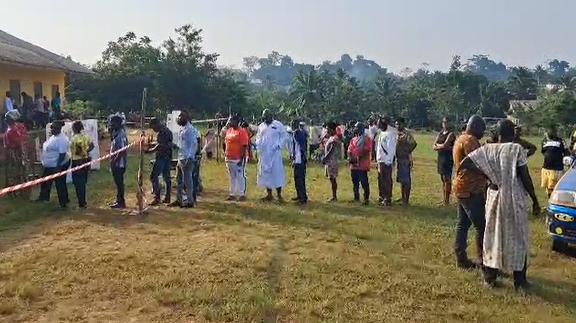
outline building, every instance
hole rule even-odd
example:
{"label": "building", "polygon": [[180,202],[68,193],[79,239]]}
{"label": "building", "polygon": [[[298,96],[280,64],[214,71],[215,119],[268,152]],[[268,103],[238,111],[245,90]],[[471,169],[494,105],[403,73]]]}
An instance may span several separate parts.
{"label": "building", "polygon": [[50,100],[54,97],[56,92],[60,92],[63,98],[65,95],[65,79],[66,73],[77,73],[94,74],[90,69],[61,56],[27,42],[0,30],[0,96],[3,97],[6,91],[10,91],[15,102],[19,107],[22,99],[20,93],[25,92],[34,98],[38,95],[45,96]]}

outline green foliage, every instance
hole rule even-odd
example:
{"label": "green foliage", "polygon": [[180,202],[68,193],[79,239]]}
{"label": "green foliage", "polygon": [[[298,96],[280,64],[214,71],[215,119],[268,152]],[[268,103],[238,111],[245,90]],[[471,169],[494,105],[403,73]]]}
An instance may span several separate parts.
{"label": "green foliage", "polygon": [[[132,31],[110,43],[94,67],[98,77],[70,75],[67,95],[73,106],[74,113],[122,111],[136,111],[140,109],[142,88],[148,87],[148,113],[161,114],[173,109],[189,109],[198,117],[213,117],[216,113],[237,112],[249,118],[259,115],[264,108],[271,108],[282,118],[311,118],[320,121],[331,119],[343,122],[362,119],[374,113],[405,117],[415,127],[436,127],[443,116],[458,122],[474,114],[492,117],[505,117],[511,100],[538,100],[537,109],[522,109],[514,112],[524,125],[541,127],[554,122],[572,123],[576,87],[576,71],[565,61],[554,59],[545,66],[539,65],[532,69],[525,67],[509,67],[482,54],[472,56],[465,61],[459,56],[454,56],[446,72],[428,70],[426,62],[415,73],[407,67],[399,77],[377,63],[360,55],[354,58],[344,53],[337,62],[326,61],[317,66],[295,62],[290,56],[274,51],[262,58],[252,56],[244,58],[244,70],[220,68],[216,65],[218,54],[205,52],[202,47],[202,30],[189,25],[175,29],[175,37],[167,39],[156,47],[147,36],[138,37]],[[543,90],[550,83],[558,85],[552,92]]]}

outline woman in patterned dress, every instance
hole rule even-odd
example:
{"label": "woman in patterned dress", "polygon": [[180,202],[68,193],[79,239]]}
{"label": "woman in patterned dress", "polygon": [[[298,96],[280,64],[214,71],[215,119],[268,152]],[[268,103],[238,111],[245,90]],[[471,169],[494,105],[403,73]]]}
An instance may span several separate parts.
{"label": "woman in patterned dress", "polygon": [[489,286],[495,286],[498,271],[513,271],[514,285],[517,290],[526,289],[529,285],[526,276],[528,249],[528,212],[526,200],[526,194],[532,199],[532,213],[538,214],[540,209],[527,165],[527,152],[520,144],[514,143],[514,124],[509,120],[502,120],[497,125],[498,142],[484,145],[471,153],[460,163],[459,168],[479,171],[487,177],[490,183],[487,193],[485,220],[486,224],[483,247],[484,281]]}
{"label": "woman in patterned dress", "polygon": [[[28,137],[27,134],[27,130],[24,124],[20,122],[20,114],[15,109],[6,114],[5,120],[8,125],[8,129],[3,137],[3,143],[6,153],[6,160],[5,187],[9,187],[15,185],[26,182],[27,177],[27,163],[28,159],[26,146]],[[30,192],[28,188],[11,193],[14,196],[29,196]]]}
{"label": "woman in patterned dress", "polygon": [[342,153],[342,143],[339,137],[336,133],[336,129],[337,125],[333,122],[331,122],[326,125],[327,133],[328,138],[325,144],[324,151],[324,155],[321,162],[325,165],[326,176],[329,180],[331,184],[332,197],[327,201],[332,202],[337,201],[337,191],[338,187],[337,182],[339,163],[338,161]]}

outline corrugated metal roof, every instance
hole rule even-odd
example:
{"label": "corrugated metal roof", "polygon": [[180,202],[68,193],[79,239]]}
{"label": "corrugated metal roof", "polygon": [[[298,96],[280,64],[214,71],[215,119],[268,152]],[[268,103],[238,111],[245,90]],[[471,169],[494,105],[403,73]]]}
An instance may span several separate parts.
{"label": "corrugated metal roof", "polygon": [[94,72],[88,68],[72,61],[72,60],[66,58],[39,47],[0,30],[0,61],[43,68],[54,69],[70,72],[93,74]]}

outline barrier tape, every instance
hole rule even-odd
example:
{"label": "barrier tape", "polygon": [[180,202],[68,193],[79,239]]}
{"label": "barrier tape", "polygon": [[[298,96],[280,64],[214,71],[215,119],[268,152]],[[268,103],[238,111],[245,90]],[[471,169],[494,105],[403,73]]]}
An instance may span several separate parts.
{"label": "barrier tape", "polygon": [[[98,162],[105,160],[122,152],[139,143],[140,142],[136,141],[118,150],[101,157],[97,159],[75,167],[48,176],[30,181],[9,187],[0,190],[0,196],[20,190],[40,184],[68,174],[76,171],[90,166]],[[143,137],[140,139],[143,140]]]}

